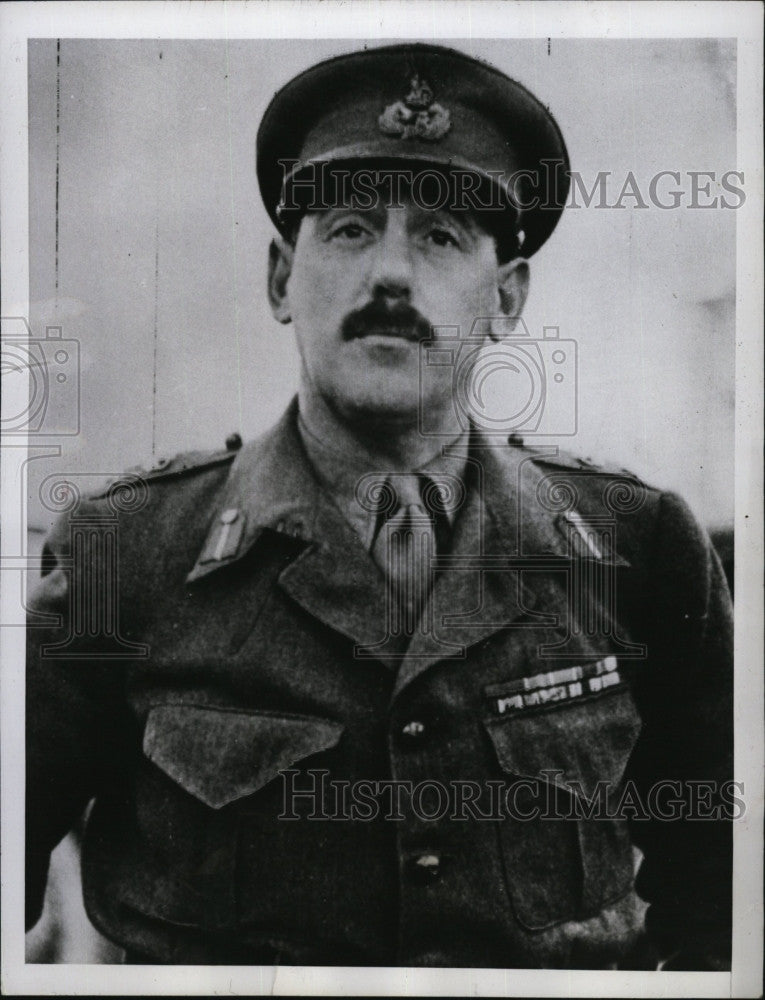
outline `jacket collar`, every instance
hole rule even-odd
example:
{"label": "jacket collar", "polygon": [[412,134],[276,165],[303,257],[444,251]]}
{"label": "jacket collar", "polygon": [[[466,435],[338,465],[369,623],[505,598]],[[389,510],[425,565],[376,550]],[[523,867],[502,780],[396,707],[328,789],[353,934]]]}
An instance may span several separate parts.
{"label": "jacket collar", "polygon": [[318,485],[310,473],[295,426],[296,404],[294,400],[277,425],[263,436],[245,445],[237,454],[218,502],[205,543],[186,581],[191,583],[237,562],[249,551],[266,528],[291,537],[310,539],[313,535]]}
{"label": "jacket collar", "polygon": [[[314,617],[354,641],[357,657],[387,660],[391,654],[384,645],[386,586],[381,574],[351,526],[316,481],[297,429],[297,404],[295,400],[274,429],[242,448],[232,465],[204,545],[186,580],[191,584],[239,562],[266,532],[276,543],[281,536],[291,557],[279,578],[280,587]],[[456,524],[450,563],[448,557],[433,587],[426,625],[413,638],[403,658],[400,650],[392,656],[400,667],[397,686],[403,686],[438,659],[464,656],[467,648],[512,625],[521,615],[541,624],[554,624],[550,615],[535,611],[536,597],[521,571],[492,563],[492,556],[528,556],[541,570],[551,561],[571,559],[570,527],[552,507],[539,502],[547,476],[527,450],[493,442],[473,432],[468,465],[474,482]]]}
{"label": "jacket collar", "polygon": [[351,526],[316,481],[297,429],[297,404],[294,400],[278,424],[262,437],[243,447],[234,461],[205,542],[186,582],[190,584],[239,562],[267,532],[272,543],[284,542],[285,552],[293,555],[279,578],[279,585],[310,614],[356,642],[370,644],[380,637],[380,608],[384,606],[386,588],[382,576]]}

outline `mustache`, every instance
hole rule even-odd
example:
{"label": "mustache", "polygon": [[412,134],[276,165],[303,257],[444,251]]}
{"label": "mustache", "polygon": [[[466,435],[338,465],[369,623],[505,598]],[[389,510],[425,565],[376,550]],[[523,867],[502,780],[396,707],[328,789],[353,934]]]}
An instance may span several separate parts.
{"label": "mustache", "polygon": [[431,324],[415,308],[407,304],[403,304],[391,309],[381,301],[373,299],[365,306],[348,314],[342,323],[341,332],[344,340],[350,340],[376,334],[392,336],[414,342],[432,337]]}

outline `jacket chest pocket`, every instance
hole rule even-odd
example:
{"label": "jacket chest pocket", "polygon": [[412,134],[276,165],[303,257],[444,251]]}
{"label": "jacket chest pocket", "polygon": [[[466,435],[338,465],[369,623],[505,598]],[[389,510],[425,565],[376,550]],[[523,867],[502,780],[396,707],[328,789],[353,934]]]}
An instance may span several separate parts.
{"label": "jacket chest pocket", "polygon": [[277,815],[282,794],[277,779],[281,771],[337,746],[344,728],[340,723],[323,718],[180,703],[156,705],[149,710],[143,737],[143,762],[137,778],[136,807],[138,846],[136,861],[147,876],[121,888],[120,893],[130,906],[172,922],[218,930],[232,927],[237,917],[238,845],[242,824],[251,820],[252,811]]}
{"label": "jacket chest pocket", "polygon": [[244,711],[186,704],[172,704],[153,707],[147,719],[143,743],[144,754],[180,787],[210,808],[217,810],[257,792],[276,777],[282,770],[315,753],[332,748],[338,743],[343,727],[334,721],[313,717]]}
{"label": "jacket chest pocket", "polygon": [[627,823],[613,815],[624,773],[640,729],[640,719],[628,689],[621,686],[593,698],[487,718],[485,724],[500,767],[507,777],[509,818],[501,824],[500,834],[508,888],[519,923],[531,930],[539,930],[567,921],[588,919],[630,891],[633,879],[633,853]]}

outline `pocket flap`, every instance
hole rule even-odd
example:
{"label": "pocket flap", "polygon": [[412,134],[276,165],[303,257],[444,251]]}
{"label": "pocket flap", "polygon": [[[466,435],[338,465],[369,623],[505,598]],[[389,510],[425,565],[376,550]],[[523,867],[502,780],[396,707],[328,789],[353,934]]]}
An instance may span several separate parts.
{"label": "pocket flap", "polygon": [[148,759],[186,790],[212,808],[217,809],[257,791],[277,776],[278,772],[306,757],[335,746],[343,732],[343,725],[333,721],[314,717],[243,711],[217,707],[180,704],[154,706],[149,713],[144,733],[143,750]]}
{"label": "pocket flap", "polygon": [[[582,702],[547,708],[533,713],[520,713],[504,718],[491,718],[484,721],[502,770],[519,777],[542,780],[569,791],[582,791],[587,798],[591,798],[599,781],[608,781],[609,790],[615,789],[621,781],[640,729],[640,719],[629,692],[622,690]],[[575,789],[569,787],[568,782],[576,782]]]}

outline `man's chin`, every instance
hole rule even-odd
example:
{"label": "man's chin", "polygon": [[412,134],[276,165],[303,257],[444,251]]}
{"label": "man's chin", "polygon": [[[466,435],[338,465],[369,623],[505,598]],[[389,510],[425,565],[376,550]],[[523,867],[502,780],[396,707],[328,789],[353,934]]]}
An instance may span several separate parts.
{"label": "man's chin", "polygon": [[450,370],[442,385],[428,385],[424,394],[418,370],[397,371],[393,370],[382,371],[368,365],[342,367],[335,374],[330,391],[325,390],[322,394],[332,410],[346,423],[355,428],[367,427],[371,430],[388,429],[393,432],[416,430],[423,425],[423,416],[428,415],[427,425],[444,422],[437,416],[442,413],[447,422],[452,411],[451,401],[452,383]]}
{"label": "man's chin", "polygon": [[372,393],[344,400],[341,408],[344,418],[356,425],[362,424],[370,427],[415,428],[419,425],[421,412],[418,398],[405,397],[401,398],[389,393]]}

